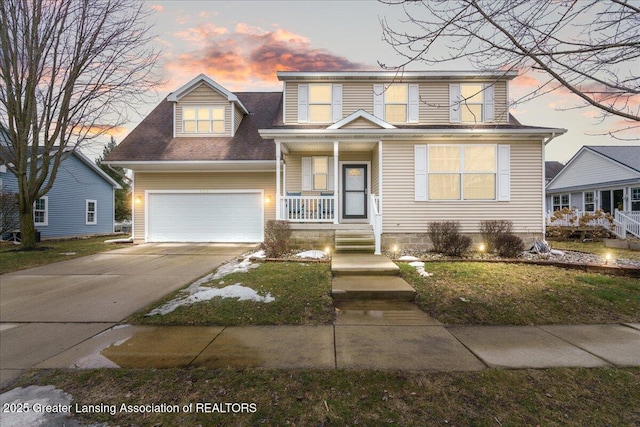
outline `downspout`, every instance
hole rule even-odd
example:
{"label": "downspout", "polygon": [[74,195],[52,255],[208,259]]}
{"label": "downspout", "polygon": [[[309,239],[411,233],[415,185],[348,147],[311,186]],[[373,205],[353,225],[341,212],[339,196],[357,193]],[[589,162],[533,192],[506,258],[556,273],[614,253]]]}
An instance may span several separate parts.
{"label": "downspout", "polygon": [[542,211],[542,220],[543,240],[547,239],[546,238],[546,202],[547,198],[546,193],[546,157],[545,148],[547,144],[553,140],[557,136],[554,131],[548,139],[542,139],[542,194],[543,198]]}

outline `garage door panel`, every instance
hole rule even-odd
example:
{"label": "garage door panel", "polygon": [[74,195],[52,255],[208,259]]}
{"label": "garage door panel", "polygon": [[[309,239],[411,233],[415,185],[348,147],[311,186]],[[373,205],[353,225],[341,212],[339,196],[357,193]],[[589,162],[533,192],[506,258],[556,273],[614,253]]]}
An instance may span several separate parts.
{"label": "garage door panel", "polygon": [[148,241],[161,242],[173,241],[178,242],[257,242],[262,241],[263,223],[263,210],[261,193],[168,193],[150,193],[148,200]]}

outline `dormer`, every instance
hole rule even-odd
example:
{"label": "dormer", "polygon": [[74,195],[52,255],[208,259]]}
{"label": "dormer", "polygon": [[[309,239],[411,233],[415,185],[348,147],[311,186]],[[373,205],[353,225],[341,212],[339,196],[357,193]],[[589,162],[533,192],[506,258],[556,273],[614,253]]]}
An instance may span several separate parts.
{"label": "dormer", "polygon": [[174,113],[174,137],[233,137],[242,119],[249,112],[238,98],[238,97],[205,75],[201,74],[168,96],[167,100],[173,103]]}
{"label": "dormer", "polygon": [[284,86],[283,119],[285,125],[329,126],[361,110],[393,126],[409,126],[508,124],[508,82],[517,76],[517,72],[486,72],[408,71],[400,73],[383,71],[325,72],[306,72],[286,71],[277,73]]}

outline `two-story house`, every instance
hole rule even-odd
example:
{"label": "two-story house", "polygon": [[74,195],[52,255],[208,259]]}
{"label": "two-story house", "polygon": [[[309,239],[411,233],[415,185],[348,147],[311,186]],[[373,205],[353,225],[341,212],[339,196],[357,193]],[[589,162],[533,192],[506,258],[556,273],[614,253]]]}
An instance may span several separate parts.
{"label": "two-story house", "polygon": [[430,221],[459,220],[463,232],[474,236],[482,219],[503,219],[513,221],[515,232],[528,236],[544,234],[544,146],[567,130],[521,125],[508,112],[508,84],[517,74],[513,72],[368,72],[278,72],[278,78],[283,84],[283,92],[230,92],[202,74],[168,96],[144,119],[106,159],[108,163],[134,170],[134,239],[138,241],[163,241],[262,242],[266,219],[290,220],[296,238],[310,242],[331,241],[335,230],[371,229],[376,239],[376,251],[392,245],[421,246],[429,243],[424,236]]}

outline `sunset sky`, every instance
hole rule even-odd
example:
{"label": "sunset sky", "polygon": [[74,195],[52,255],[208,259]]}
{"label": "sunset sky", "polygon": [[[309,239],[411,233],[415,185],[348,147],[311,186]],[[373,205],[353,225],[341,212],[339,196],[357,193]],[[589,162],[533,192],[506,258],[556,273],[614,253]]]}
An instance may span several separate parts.
{"label": "sunset sky", "polygon": [[[391,66],[399,64],[402,60],[382,38],[380,19],[384,17],[397,29],[402,29],[402,8],[384,5],[372,0],[349,1],[147,1],[148,6],[153,9],[154,30],[157,35],[156,42],[163,51],[160,69],[168,83],[158,93],[158,101],[200,73],[204,73],[231,91],[280,91],[283,87],[276,77],[276,70],[379,70],[378,62]],[[547,160],[567,161],[583,145],[626,145],[639,143],[615,141],[608,136],[588,136],[595,134],[602,134],[619,127],[629,126],[614,118],[601,122],[593,118],[598,115],[594,108],[559,111],[579,104],[579,100],[566,93],[553,93],[511,109],[513,115],[526,125],[568,128],[568,133],[550,143],[546,151]],[[539,79],[535,74],[527,74],[512,80],[510,87],[510,99],[516,99],[525,94]],[[443,65],[439,69],[472,70],[471,65],[463,63]],[[115,138],[120,142],[137,123],[133,122]],[[407,69],[416,70],[428,69],[424,64],[416,63]],[[156,104],[139,113],[145,116]],[[638,129],[628,136],[638,136]]]}

